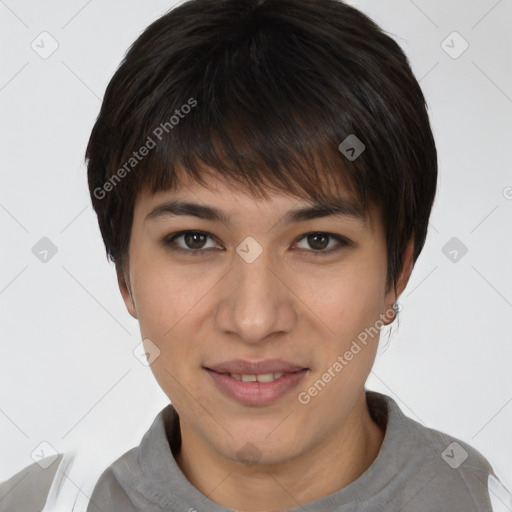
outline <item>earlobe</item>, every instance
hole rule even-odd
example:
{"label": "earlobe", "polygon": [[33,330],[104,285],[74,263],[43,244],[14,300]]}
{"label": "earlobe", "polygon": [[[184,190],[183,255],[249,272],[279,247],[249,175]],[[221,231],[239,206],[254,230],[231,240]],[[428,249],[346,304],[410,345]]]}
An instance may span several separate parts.
{"label": "earlobe", "polygon": [[117,276],[119,288],[125,304],[127,309],[131,316],[137,319],[137,315],[135,306],[132,294],[130,287],[129,280],[126,279],[122,272],[117,272]]}

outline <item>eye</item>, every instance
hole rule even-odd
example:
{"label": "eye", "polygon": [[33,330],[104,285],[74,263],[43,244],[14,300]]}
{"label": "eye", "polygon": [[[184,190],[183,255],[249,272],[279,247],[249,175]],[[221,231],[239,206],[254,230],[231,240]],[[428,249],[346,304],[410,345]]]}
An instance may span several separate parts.
{"label": "eye", "polygon": [[[208,249],[219,248],[208,233],[200,231],[194,231],[188,230],[175,233],[167,236],[161,241],[161,245],[168,248],[173,251],[195,255],[204,252]],[[349,240],[341,236],[323,232],[311,232],[302,236],[297,244],[298,248],[316,256],[329,254],[342,249],[344,247],[353,245]],[[299,246],[303,239],[308,246]],[[212,241],[210,245],[206,245],[209,238]],[[338,242],[336,244],[331,242]]]}
{"label": "eye", "polygon": [[[162,241],[162,245],[169,248],[174,251],[196,255],[195,254],[202,252],[206,249],[215,248],[215,244],[209,246],[205,244],[208,238],[212,237],[207,233],[199,231],[182,231],[165,237]],[[176,243],[179,239],[182,243]]]}
{"label": "eye", "polygon": [[[328,254],[337,251],[346,246],[350,246],[351,245],[350,241],[341,236],[323,232],[313,232],[304,235],[300,240],[305,240],[306,244],[314,250],[308,250],[308,247],[300,247],[298,243],[299,249],[305,249],[314,254],[315,255]],[[333,241],[337,241],[338,245],[329,243]]]}

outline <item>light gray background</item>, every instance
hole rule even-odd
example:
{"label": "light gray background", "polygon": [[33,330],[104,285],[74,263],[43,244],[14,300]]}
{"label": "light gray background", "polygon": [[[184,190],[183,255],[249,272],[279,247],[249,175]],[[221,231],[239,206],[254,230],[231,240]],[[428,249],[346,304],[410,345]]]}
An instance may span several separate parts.
{"label": "light gray background", "polygon": [[[132,353],[141,340],[137,323],[126,311],[117,287],[113,265],[108,265],[96,220],[90,205],[83,159],[85,146],[107,84],[128,47],[149,23],[173,6],[174,1],[47,1],[0,0],[1,69],[0,73],[1,143],[0,219],[2,230],[0,281],[1,326],[0,481],[33,462],[31,454],[44,440],[61,452],[76,449],[94,462],[97,474],[121,454],[138,443],[159,410],[169,402],[149,371]],[[401,300],[400,327],[385,350],[387,331],[382,332],[382,347],[367,387],[392,395],[408,416],[470,443],[486,456],[506,485],[512,489],[512,199],[511,142],[512,95],[511,48],[512,0],[384,0],[351,2],[377,21],[404,49],[427,97],[439,153],[439,186],[428,239]],[[31,251],[42,237],[48,237],[59,251],[44,264]],[[469,250],[454,263],[443,252],[444,245],[456,236]],[[31,48],[31,43],[49,50],[51,41],[43,30],[59,43],[56,51],[45,60]],[[458,53],[464,44],[453,33],[457,31],[470,46],[459,58],[452,58],[445,50]]]}

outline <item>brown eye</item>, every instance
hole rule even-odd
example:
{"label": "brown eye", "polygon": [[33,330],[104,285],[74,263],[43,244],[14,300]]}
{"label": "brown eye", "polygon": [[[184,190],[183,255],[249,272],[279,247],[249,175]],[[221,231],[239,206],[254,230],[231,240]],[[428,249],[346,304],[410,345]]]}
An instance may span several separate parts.
{"label": "brown eye", "polygon": [[[303,236],[300,240],[304,240],[305,242],[300,242],[297,244],[300,249],[305,249],[311,253],[326,254],[333,252],[342,248],[342,247],[350,245],[350,242],[346,239],[337,235],[323,232],[312,232],[314,233],[309,233]],[[303,243],[302,247],[299,243]]]}
{"label": "brown eye", "polygon": [[[165,237],[161,242],[162,246],[167,247],[174,251],[195,255],[203,252],[207,252],[207,249],[218,248],[218,246],[214,243],[212,237],[207,233],[196,231],[183,231]],[[211,245],[206,245],[209,239],[213,241],[209,244]]]}
{"label": "brown eye", "polygon": [[197,232],[188,232],[183,235],[183,239],[187,247],[191,249],[201,249],[204,245],[207,238],[205,234]]}
{"label": "brown eye", "polygon": [[311,234],[307,236],[308,243],[310,247],[316,250],[320,250],[324,249],[328,246],[329,240],[329,236],[325,234],[321,233],[314,233],[316,234]]}

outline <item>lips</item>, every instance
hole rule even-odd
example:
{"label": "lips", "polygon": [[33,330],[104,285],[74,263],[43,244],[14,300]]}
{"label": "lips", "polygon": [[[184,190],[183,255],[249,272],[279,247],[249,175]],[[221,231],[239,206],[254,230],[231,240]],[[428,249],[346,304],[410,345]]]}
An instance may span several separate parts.
{"label": "lips", "polygon": [[269,359],[258,362],[254,362],[238,359],[234,359],[226,362],[205,366],[206,369],[212,370],[218,373],[231,374],[257,375],[259,374],[294,373],[308,368],[304,366],[297,365],[290,362],[279,359]]}
{"label": "lips", "polygon": [[218,390],[226,396],[245,405],[260,406],[269,404],[285,396],[301,382],[310,369],[293,363],[278,359],[266,360],[258,362],[253,362],[237,359],[204,367]]}

